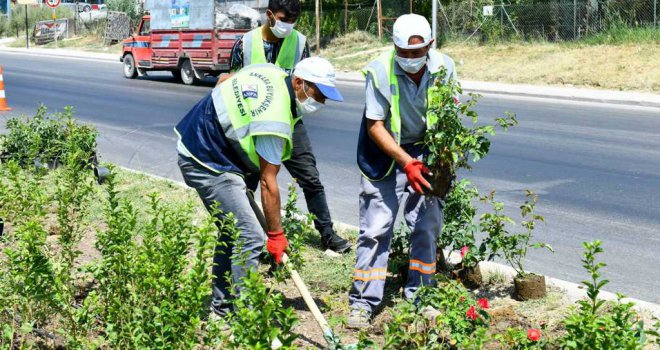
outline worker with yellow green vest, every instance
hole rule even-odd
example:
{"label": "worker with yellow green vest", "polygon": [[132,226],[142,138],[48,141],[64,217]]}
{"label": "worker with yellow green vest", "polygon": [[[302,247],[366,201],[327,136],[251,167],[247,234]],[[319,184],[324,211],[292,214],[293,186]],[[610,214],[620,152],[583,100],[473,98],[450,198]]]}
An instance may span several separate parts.
{"label": "worker with yellow green vest", "polygon": [[[266,15],[266,24],[247,33],[236,42],[232,50],[231,66],[233,71],[253,64],[272,63],[290,73],[296,63],[310,56],[305,36],[294,29],[294,25],[301,11],[300,0],[269,0]],[[309,212],[315,215],[314,225],[321,236],[321,242],[323,249],[329,249],[338,253],[344,253],[350,249],[351,244],[335,232],[323,185],[321,181],[315,158],[304,122],[301,120],[296,122],[293,135],[294,146],[291,158],[283,163],[286,169],[302,188]],[[226,80],[232,75],[221,76],[220,82]]]}
{"label": "worker with yellow green vest", "polygon": [[[177,148],[179,156],[178,164],[186,184],[196,190],[209,212],[217,205],[222,217],[233,214],[239,233],[241,252],[246,259],[245,265],[232,260],[232,240],[224,235],[219,236],[214,258],[213,274],[212,311],[222,318],[230,309],[232,292],[226,278],[229,274],[234,285],[239,285],[247,270],[257,266],[259,256],[265,243],[268,251],[279,264],[288,244],[281,222],[280,195],[276,177],[282,163],[291,157],[294,142],[292,137],[295,120],[317,111],[323,107],[326,100],[344,101],[335,85],[335,72],[333,66],[325,59],[315,57],[303,60],[296,65],[292,75],[272,64],[257,64],[246,67],[218,86],[208,95],[196,104],[176,126],[175,131],[179,138]],[[261,201],[266,219],[267,233],[262,227],[252,206],[247,180],[250,174],[257,174],[261,187]]]}
{"label": "worker with yellow green vest", "polygon": [[[384,53],[367,65],[363,72],[366,77],[366,105],[358,142],[358,164],[362,173],[359,200],[359,219],[360,231],[357,246],[357,256],[352,285],[349,295],[350,311],[347,325],[352,328],[368,327],[372,315],[382,301],[388,264],[388,258],[395,220],[400,206],[404,204],[404,219],[410,231],[410,256],[407,281],[404,287],[404,296],[411,299],[420,286],[432,283],[436,265],[436,241],[443,224],[443,203],[441,199],[424,195],[424,188],[431,188],[424,175],[430,173],[421,160],[425,151],[421,144],[426,131],[434,122],[427,114],[428,92],[438,79],[444,82],[451,78],[456,79],[453,60],[431,48],[433,42],[430,25],[424,17],[411,14],[398,17],[393,28],[394,48]],[[440,75],[442,66],[446,68],[444,75]]]}

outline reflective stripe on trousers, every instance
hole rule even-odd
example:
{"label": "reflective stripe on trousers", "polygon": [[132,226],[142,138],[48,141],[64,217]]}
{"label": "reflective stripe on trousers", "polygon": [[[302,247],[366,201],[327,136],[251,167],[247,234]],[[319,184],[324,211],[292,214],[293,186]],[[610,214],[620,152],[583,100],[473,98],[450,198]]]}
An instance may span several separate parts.
{"label": "reflective stripe on trousers", "polygon": [[442,228],[443,216],[443,203],[437,198],[423,196],[414,192],[408,182],[405,172],[397,165],[392,173],[379,182],[371,182],[362,176],[359,202],[360,212],[360,233],[357,245],[357,257],[349,299],[352,309],[364,309],[373,313],[383,298],[390,246],[395,219],[405,192],[409,193],[404,205],[404,218],[412,233],[410,237],[410,255],[408,279],[404,289],[405,298],[412,298],[419,287],[431,283],[435,273],[437,236]]}

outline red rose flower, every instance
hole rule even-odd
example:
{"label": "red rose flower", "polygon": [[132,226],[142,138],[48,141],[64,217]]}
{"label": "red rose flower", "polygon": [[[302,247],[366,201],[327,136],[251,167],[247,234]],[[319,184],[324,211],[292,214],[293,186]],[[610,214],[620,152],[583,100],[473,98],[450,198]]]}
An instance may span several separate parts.
{"label": "red rose flower", "polygon": [[486,298],[482,298],[477,301],[477,302],[479,306],[483,309],[487,309],[489,308],[489,304],[487,299]]}
{"label": "red rose flower", "polygon": [[528,330],[527,335],[528,339],[535,342],[539,340],[541,337],[541,332],[537,329],[533,328]]}
{"label": "red rose flower", "polygon": [[464,302],[465,301],[465,297],[461,296],[459,299],[460,302]]}
{"label": "red rose flower", "polygon": [[469,252],[469,248],[467,246],[463,246],[460,250],[461,259],[462,258],[464,258],[467,254]]}
{"label": "red rose flower", "polygon": [[477,319],[478,315],[476,311],[474,306],[470,306],[470,307],[466,313],[466,316],[474,321],[475,320]]}

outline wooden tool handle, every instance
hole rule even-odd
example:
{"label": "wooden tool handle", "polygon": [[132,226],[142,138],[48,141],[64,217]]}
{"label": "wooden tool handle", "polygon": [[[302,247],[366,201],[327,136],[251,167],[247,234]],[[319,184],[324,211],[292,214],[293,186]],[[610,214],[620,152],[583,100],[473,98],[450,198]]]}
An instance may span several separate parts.
{"label": "wooden tool handle", "polygon": [[312,313],[319,326],[324,334],[332,331],[329,325],[314,301],[309,291],[304,282],[297,271],[292,268],[288,263],[289,258],[285,252],[282,257],[282,261],[283,263],[289,271],[294,282],[294,283],[302,296],[306,304]]}

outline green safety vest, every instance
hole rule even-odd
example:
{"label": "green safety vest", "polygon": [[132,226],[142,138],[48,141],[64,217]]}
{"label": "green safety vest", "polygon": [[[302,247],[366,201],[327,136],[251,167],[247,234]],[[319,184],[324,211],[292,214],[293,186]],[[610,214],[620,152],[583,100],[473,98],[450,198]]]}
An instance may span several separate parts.
{"label": "green safety vest", "polygon": [[[282,69],[292,70],[301,59],[306,43],[306,37],[294,29],[291,34],[284,39],[276,60],[275,64]],[[258,27],[245,34],[243,38],[243,66],[248,66],[252,64],[257,64],[268,63],[266,59],[265,52],[263,44],[262,27]]]}
{"label": "green safety vest", "polygon": [[269,135],[281,137],[285,140],[284,150],[282,161],[288,160],[291,156],[294,119],[291,106],[291,99],[285,79],[288,76],[286,72],[271,64],[260,64],[247,67],[238,72],[213,91],[212,95],[218,119],[229,141],[240,146],[237,150],[245,165],[253,171],[258,171],[260,167],[259,157],[255,149],[254,136]]}
{"label": "green safety vest", "polygon": [[[399,83],[394,68],[396,51],[394,49],[384,53],[366,66],[362,71],[365,77],[371,75],[374,86],[388,102],[390,106],[390,115],[389,126],[386,122],[386,126],[399,146],[401,142],[401,124]],[[439,71],[440,66],[444,66],[453,69],[454,65],[452,59],[432,49],[429,53],[429,60],[427,68],[433,76]],[[392,159],[388,170],[383,176],[379,176],[375,178],[366,174],[362,171],[363,175],[372,181],[380,181],[389,175],[395,167],[396,162]],[[428,113],[426,117],[427,128],[433,127],[437,122],[437,117],[433,114]],[[435,88],[432,83],[427,92],[427,104],[432,101],[431,93]],[[363,161],[367,158],[363,156]]]}

